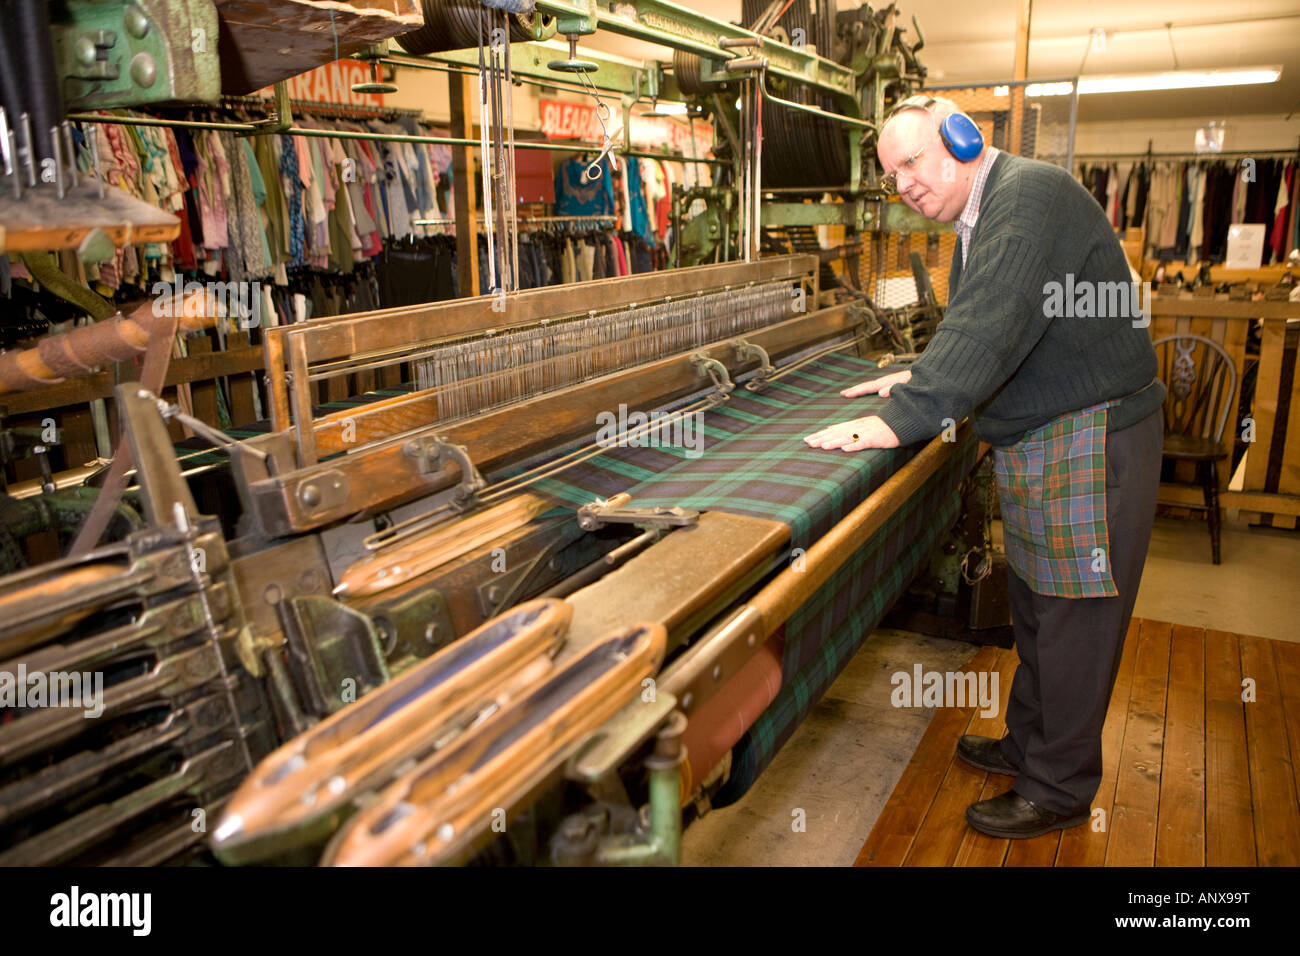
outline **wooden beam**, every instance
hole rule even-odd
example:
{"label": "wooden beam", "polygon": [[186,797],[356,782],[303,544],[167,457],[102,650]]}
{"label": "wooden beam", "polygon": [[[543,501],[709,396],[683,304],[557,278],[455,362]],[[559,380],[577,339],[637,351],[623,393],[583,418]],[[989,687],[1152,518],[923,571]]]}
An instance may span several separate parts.
{"label": "wooden beam", "polygon": [[[477,296],[479,292],[479,278],[477,248],[476,195],[474,176],[473,146],[452,146],[455,225],[457,240],[457,261],[459,292],[461,297]],[[451,111],[450,134],[452,138],[473,139],[473,109],[472,86],[462,73],[452,72],[448,76]]]}
{"label": "wooden beam", "polygon": [[[117,381],[111,370],[76,378],[40,389],[6,394],[0,400],[9,416],[87,403],[99,398],[111,398]],[[260,371],[264,368],[263,351],[261,347],[244,347],[171,359],[165,382],[168,386]]]}
{"label": "wooden beam", "polygon": [[[1220,494],[1220,504],[1223,509],[1238,509],[1247,511],[1300,516],[1300,495],[1289,495],[1265,492],[1227,491]],[[1159,491],[1159,503],[1172,506],[1203,505],[1203,496],[1199,488],[1162,484]]]}
{"label": "wooden beam", "polygon": [[[1027,66],[1028,62],[1029,40],[1032,0],[1017,0],[1015,52],[1013,67],[1013,80],[1026,80],[1028,73]],[[1010,111],[1009,144],[1011,152],[1019,154],[1022,148],[1023,131],[1022,126],[1022,115],[1025,97],[1023,86],[1012,86],[1010,92]]]}

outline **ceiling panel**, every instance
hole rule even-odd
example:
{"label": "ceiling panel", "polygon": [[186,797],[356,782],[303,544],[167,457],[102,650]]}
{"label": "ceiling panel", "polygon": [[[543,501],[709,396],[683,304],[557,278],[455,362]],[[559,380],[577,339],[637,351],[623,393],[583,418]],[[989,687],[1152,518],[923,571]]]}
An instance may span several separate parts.
{"label": "ceiling panel", "polygon": [[[1083,75],[1159,71],[1179,68],[1210,69],[1272,65],[1283,67],[1281,81],[1266,86],[1082,97],[1079,121],[1252,114],[1283,117],[1300,112],[1300,0],[1249,0],[1227,4],[1219,0],[1147,0],[1141,4],[1111,0],[1081,4],[1074,0],[1035,0],[1032,7],[1028,72],[1031,79],[1076,75],[1083,66]],[[927,42],[920,56],[931,72],[931,83],[1001,80],[1013,74],[1016,0],[982,0],[978,3],[953,4],[952,0],[897,0],[904,24],[915,14]],[[636,59],[670,59],[670,51],[608,34],[582,41],[592,47]],[[689,7],[726,21],[739,20],[740,0],[694,0]],[[1108,32],[1106,50],[1089,49],[1089,30],[1097,26]],[[842,9],[854,0],[840,0]]]}

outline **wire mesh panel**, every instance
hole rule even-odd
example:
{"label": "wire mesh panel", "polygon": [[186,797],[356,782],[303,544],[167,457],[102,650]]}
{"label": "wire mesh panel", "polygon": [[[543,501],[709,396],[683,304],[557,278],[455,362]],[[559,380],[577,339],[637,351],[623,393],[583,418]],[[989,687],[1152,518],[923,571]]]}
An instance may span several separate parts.
{"label": "wire mesh panel", "polygon": [[[1001,150],[1071,168],[1077,100],[1076,84],[1071,80],[1048,82],[1013,81],[975,85],[929,86],[922,92],[951,100],[978,123],[986,141]],[[934,233],[876,233],[865,241],[857,278],[863,288],[882,309],[897,309],[919,304],[919,295],[911,253],[918,253],[931,281],[936,302],[945,306],[948,299],[948,278],[957,236],[948,227]]]}
{"label": "wire mesh panel", "polygon": [[896,309],[918,304],[921,295],[917,280],[918,269],[914,267],[913,254],[917,255],[933,289],[938,304],[947,304],[948,276],[957,237],[951,230],[942,232],[920,233],[871,233],[865,239],[858,266],[858,287],[867,293],[880,309]]}
{"label": "wire mesh panel", "polygon": [[975,85],[929,86],[924,92],[951,100],[978,123],[987,142],[1001,150],[1059,165],[1068,170],[1072,164],[1077,92],[1075,81],[1068,79],[1056,81],[1013,81]]}

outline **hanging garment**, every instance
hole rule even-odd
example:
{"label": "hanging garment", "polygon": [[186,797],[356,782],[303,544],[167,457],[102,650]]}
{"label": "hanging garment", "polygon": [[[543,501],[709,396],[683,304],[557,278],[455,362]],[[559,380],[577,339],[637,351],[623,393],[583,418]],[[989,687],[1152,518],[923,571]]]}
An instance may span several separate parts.
{"label": "hanging garment", "polygon": [[578,281],[590,281],[594,276],[594,259],[595,249],[591,244],[580,240],[576,246],[576,254],[577,258],[576,262]]}
{"label": "hanging garment", "polygon": [[572,241],[567,238],[564,240],[562,270],[563,282],[566,284],[576,281],[577,270]]}
{"label": "hanging garment", "polygon": [[588,179],[586,173],[589,163],[575,157],[561,163],[555,173],[555,214],[561,216],[579,216],[614,215],[616,211],[614,198],[611,167],[607,158],[601,161],[601,175],[594,180]]}
{"label": "hanging garment", "polygon": [[1274,206],[1274,220],[1269,239],[1269,246],[1272,252],[1274,262],[1283,262],[1289,251],[1286,246],[1290,221],[1290,209],[1295,181],[1295,162],[1291,161],[1284,167],[1284,172],[1279,181],[1279,187]]}
{"label": "hanging garment", "polygon": [[1188,263],[1197,261],[1204,237],[1203,228],[1204,205],[1206,178],[1206,168],[1197,164],[1194,168],[1195,172],[1195,184],[1193,196],[1190,208],[1189,239],[1187,258]]}
{"label": "hanging garment", "polygon": [[1108,173],[1105,210],[1113,228],[1119,228],[1118,207],[1120,176],[1117,165],[1111,164]]}

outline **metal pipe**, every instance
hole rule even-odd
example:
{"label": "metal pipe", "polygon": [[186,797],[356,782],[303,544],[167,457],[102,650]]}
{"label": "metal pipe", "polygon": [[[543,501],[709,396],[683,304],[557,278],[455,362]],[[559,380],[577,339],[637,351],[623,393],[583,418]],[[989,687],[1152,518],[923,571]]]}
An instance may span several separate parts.
{"label": "metal pipe", "polygon": [[[482,146],[481,140],[447,137],[361,132],[357,131],[291,127],[280,132],[285,135],[438,145]],[[104,116],[92,114],[68,114],[69,121],[124,125],[219,130],[248,133],[256,133],[260,128],[256,124],[207,121],[176,120],[154,117],[136,117]],[[548,143],[524,141],[516,143],[516,148],[570,152],[601,150],[601,143],[567,142]],[[620,151],[616,154],[678,162],[715,165],[725,165],[723,160],[701,158],[690,158],[673,154],[647,151]]]}
{"label": "metal pipe", "polygon": [[640,840],[623,835],[613,835],[603,838],[598,845],[595,855],[596,863],[607,865],[679,865],[681,857],[682,776],[681,769],[688,756],[681,742],[688,722],[680,711],[674,711],[657,734],[654,752],[644,761],[649,773],[649,834]]}
{"label": "metal pipe", "polygon": [[837,121],[850,125],[873,130],[877,129],[876,124],[832,112],[817,107],[788,100],[773,95],[766,87],[766,73],[761,77],[760,88],[763,96],[770,101],[786,107]]}
{"label": "metal pipe", "polygon": [[657,530],[649,530],[612,550],[602,557],[562,580],[538,597],[564,597],[597,580],[624,561],[649,545],[657,541],[661,536]]}

